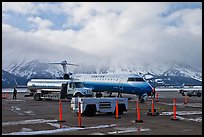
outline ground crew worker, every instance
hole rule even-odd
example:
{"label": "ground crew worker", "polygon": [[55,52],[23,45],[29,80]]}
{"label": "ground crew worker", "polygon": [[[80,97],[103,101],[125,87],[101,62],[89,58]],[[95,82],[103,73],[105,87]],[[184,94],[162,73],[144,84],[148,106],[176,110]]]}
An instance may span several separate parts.
{"label": "ground crew worker", "polygon": [[13,99],[16,99],[17,97],[17,90],[14,86],[13,97]]}

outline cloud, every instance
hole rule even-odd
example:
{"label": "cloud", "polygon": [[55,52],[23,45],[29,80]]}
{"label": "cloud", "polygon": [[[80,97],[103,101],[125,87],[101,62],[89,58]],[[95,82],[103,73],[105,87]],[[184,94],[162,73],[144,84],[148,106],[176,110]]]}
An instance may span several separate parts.
{"label": "cloud", "polygon": [[[176,10],[175,9],[164,16],[161,15],[168,12],[172,5],[176,5],[178,3],[150,3],[135,2],[111,3],[86,3],[66,2],[68,3],[24,3],[16,5],[5,3],[2,5],[4,17],[11,18],[16,14],[11,14],[7,11],[12,11],[19,14],[28,16],[26,22],[30,23],[30,30],[24,31],[21,27],[17,28],[8,22],[2,21],[3,55],[3,63],[7,60],[15,59],[15,55],[9,59],[6,57],[12,53],[18,54],[22,59],[29,58],[33,60],[37,58],[46,59],[57,61],[66,59],[71,60],[71,62],[92,64],[97,66],[98,64],[117,65],[142,62],[157,63],[181,63],[202,68],[202,62],[202,31],[202,8],[187,8],[185,6]],[[54,20],[53,16],[61,15],[65,18],[62,23],[58,20]],[[52,27],[58,24],[62,25],[54,30]],[[45,13],[42,16],[41,12]]]}
{"label": "cloud", "polygon": [[202,10],[200,9],[182,9],[184,10],[180,10],[173,13],[167,17],[166,18],[165,20],[168,22],[174,22],[174,26],[175,26],[177,31],[186,31],[192,34],[198,35],[201,36],[202,34],[201,30],[202,24],[202,17],[201,19],[202,14]]}
{"label": "cloud", "polygon": [[46,19],[43,19],[39,17],[29,17],[28,20],[28,22],[33,23],[38,26],[36,27],[39,29],[45,29],[50,27],[54,24],[52,22]]}
{"label": "cloud", "polygon": [[27,14],[36,13],[36,9],[33,3],[25,2],[2,2],[2,10],[3,12],[7,12],[8,11],[13,12],[17,14]]}

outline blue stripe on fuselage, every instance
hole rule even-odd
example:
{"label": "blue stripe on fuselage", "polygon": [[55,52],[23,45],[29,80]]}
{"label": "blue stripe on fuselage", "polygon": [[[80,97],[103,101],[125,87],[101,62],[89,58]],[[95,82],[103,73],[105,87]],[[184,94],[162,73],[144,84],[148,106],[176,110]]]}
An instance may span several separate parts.
{"label": "blue stripe on fuselage", "polygon": [[124,83],[108,82],[86,82],[88,81],[84,82],[85,87],[91,88],[95,91],[102,91],[119,92],[123,93],[132,94],[141,95],[145,93],[150,94],[148,93],[152,92],[152,87],[146,82],[130,82]]}

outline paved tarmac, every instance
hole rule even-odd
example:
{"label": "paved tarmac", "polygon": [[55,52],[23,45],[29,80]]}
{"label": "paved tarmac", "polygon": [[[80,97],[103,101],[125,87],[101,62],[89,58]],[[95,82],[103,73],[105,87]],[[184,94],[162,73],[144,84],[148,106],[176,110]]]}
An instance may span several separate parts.
{"label": "paved tarmac", "polygon": [[[184,97],[177,93],[166,92],[166,93],[163,92],[159,94],[158,102],[155,101],[155,108],[159,115],[155,116],[151,116],[147,115],[152,106],[152,101],[150,97],[145,103],[139,103],[141,115],[141,120],[143,120],[143,123],[137,123],[134,121],[138,119],[136,109],[135,96],[131,95],[123,96],[126,97],[130,97],[131,98],[128,103],[128,111],[122,114],[120,119],[116,119],[114,115],[106,114],[98,114],[94,117],[82,116],[82,127],[78,127],[78,119],[77,114],[70,110],[70,101],[66,100],[62,102],[63,120],[66,122],[59,122],[59,102],[52,100],[34,101],[32,97],[24,97],[25,93],[18,93],[16,100],[12,98],[12,94],[8,94],[8,99],[2,99],[2,135],[72,135],[202,135],[202,97],[190,97],[187,104],[184,104]],[[173,111],[173,105],[172,107],[173,98],[176,98],[177,102],[176,104],[177,116],[175,117],[180,120],[171,120],[172,115]]]}

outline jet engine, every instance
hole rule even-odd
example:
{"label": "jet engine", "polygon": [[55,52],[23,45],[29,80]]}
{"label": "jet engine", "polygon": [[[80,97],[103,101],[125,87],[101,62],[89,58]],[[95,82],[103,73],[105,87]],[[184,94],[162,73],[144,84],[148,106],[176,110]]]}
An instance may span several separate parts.
{"label": "jet engine", "polygon": [[71,79],[71,77],[72,73],[67,73],[69,74],[64,74],[63,79]]}

